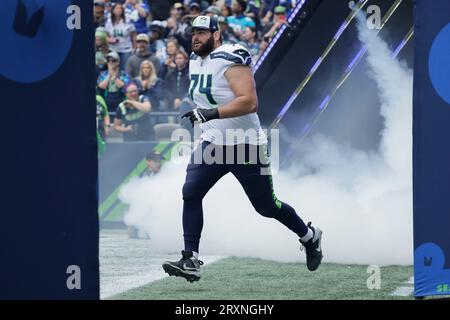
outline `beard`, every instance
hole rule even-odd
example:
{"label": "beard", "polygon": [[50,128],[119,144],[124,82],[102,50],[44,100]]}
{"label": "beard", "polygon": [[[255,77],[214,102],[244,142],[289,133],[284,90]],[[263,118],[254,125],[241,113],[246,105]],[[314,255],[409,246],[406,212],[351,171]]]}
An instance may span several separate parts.
{"label": "beard", "polygon": [[211,36],[206,43],[200,45],[200,47],[196,50],[193,49],[193,51],[196,55],[201,56],[201,57],[206,56],[213,51],[214,47],[214,38],[211,34]]}

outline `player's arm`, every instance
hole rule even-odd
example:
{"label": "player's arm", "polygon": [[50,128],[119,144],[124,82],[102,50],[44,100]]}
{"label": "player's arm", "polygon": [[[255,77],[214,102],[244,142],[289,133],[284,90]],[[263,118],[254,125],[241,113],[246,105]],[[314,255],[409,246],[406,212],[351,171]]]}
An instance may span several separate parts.
{"label": "player's arm", "polygon": [[220,119],[237,117],[256,112],[258,107],[258,102],[252,70],[250,67],[242,65],[236,65],[231,67],[225,72],[225,76],[228,81],[230,88],[236,97],[236,98],[227,104],[218,108]]}

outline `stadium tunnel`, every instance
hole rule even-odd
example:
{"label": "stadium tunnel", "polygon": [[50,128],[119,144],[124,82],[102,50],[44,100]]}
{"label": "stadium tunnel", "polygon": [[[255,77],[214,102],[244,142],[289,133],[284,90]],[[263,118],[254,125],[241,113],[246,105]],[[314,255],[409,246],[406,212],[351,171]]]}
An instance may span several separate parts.
{"label": "stadium tunnel", "polygon": [[[358,62],[355,58],[363,46],[358,39],[355,19],[348,19],[352,11],[347,0],[328,1],[322,0],[307,0],[299,2],[297,9],[289,19],[289,25],[274,42],[265,57],[257,62],[255,76],[259,100],[259,115],[264,128],[277,128],[281,130],[281,158],[289,158],[289,146],[283,142],[283,136],[289,136],[299,143],[306,136],[316,133],[320,133],[330,137],[337,142],[349,144],[358,149],[372,150],[377,148],[379,141],[379,133],[383,125],[379,110],[381,104],[377,95],[376,84],[367,74],[368,69],[364,57]],[[413,67],[413,43],[412,38],[413,14],[413,0],[361,0],[356,2],[366,14],[369,7],[373,5],[379,6],[381,15],[386,21],[379,34],[389,45],[390,49],[397,54],[409,67]],[[334,94],[330,96],[342,76],[350,66],[354,69]],[[338,126],[337,123],[351,114],[353,121],[351,126]],[[353,95],[355,90],[364,90],[364,95]]]}

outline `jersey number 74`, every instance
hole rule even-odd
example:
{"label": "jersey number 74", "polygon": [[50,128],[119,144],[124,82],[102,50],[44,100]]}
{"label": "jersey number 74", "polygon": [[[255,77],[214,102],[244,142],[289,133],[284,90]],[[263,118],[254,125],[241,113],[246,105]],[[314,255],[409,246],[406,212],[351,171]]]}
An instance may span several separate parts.
{"label": "jersey number 74", "polygon": [[193,95],[195,90],[196,90],[197,86],[200,86],[198,90],[200,94],[205,94],[207,98],[209,103],[212,105],[217,105],[217,103],[214,99],[211,92],[212,82],[212,74],[210,74],[206,75],[206,84],[205,81],[205,75],[201,74],[202,75],[196,74],[191,74],[191,83],[190,96],[193,101],[194,101],[194,99]]}

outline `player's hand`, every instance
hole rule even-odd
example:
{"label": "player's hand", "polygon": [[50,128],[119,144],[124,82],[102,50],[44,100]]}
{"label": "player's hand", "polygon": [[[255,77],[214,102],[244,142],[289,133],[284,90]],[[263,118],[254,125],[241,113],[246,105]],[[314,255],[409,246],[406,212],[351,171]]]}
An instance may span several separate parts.
{"label": "player's hand", "polygon": [[218,119],[219,117],[219,113],[217,108],[209,109],[199,108],[197,108],[184,114],[181,118],[189,118],[193,127],[196,122],[198,122],[203,123],[214,119]]}

